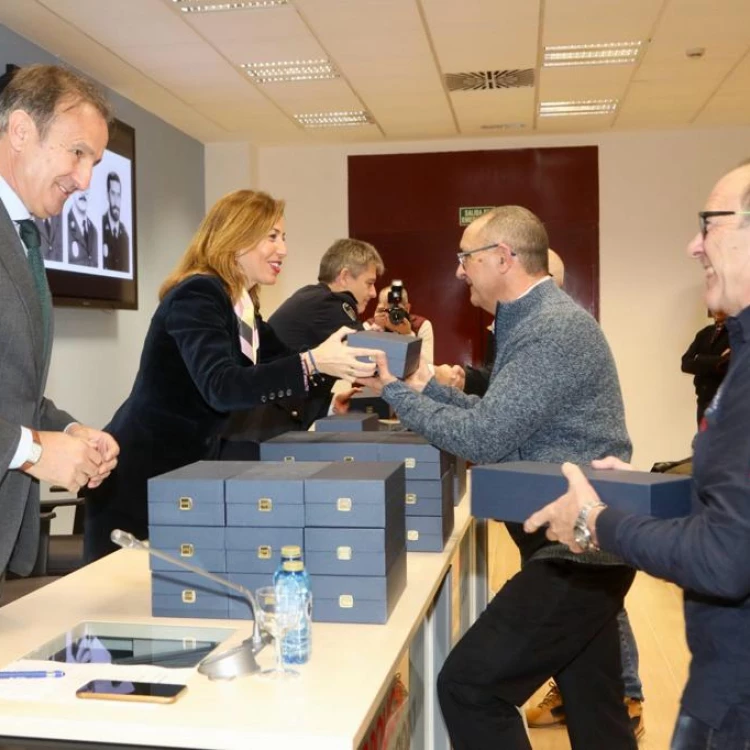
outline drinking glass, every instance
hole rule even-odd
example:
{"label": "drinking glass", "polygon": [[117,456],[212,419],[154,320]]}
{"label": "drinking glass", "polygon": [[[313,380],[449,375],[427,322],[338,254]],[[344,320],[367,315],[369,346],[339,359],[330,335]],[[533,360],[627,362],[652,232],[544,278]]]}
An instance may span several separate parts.
{"label": "drinking glass", "polygon": [[303,614],[298,597],[278,592],[272,585],[256,589],[255,595],[258,608],[257,616],[259,621],[258,625],[271,634],[275,643],[276,665],[270,669],[262,670],[259,674],[270,679],[286,679],[299,676],[299,672],[284,665],[282,659],[282,642],[284,635],[300,625]]}

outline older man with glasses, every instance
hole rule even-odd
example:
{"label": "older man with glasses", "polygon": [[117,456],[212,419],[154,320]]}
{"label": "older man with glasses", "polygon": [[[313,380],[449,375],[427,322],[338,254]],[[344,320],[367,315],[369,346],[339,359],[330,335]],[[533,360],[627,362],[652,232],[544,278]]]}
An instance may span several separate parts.
{"label": "older man with glasses", "polygon": [[[582,462],[612,453],[626,459],[631,452],[614,360],[598,325],[590,315],[558,287],[548,274],[548,236],[540,220],[526,208],[504,205],[476,220],[464,231],[456,276],[468,285],[472,304],[495,315],[496,356],[487,393],[481,398],[438,384],[424,366],[405,384],[391,376],[384,357],[379,358],[377,384],[404,424],[441,448],[479,464],[524,459],[550,462],[577,455]],[[527,537],[518,523],[507,527],[522,552],[522,570],[503,587],[450,654],[438,678],[438,695],[454,750],[529,749],[530,745],[517,707],[522,705],[553,674],[564,698],[568,731],[574,750],[634,750],[636,742],[625,707],[617,619],[635,572],[614,556],[594,551],[580,558],[561,545],[547,542],[543,532]]]}
{"label": "older man with glasses", "polygon": [[[657,577],[672,581],[683,588],[687,638],[692,657],[690,672],[671,746],[672,750],[702,750],[706,748],[746,750],[750,743],[750,518],[750,258],[750,160],[720,179],[710,194],[707,209],[699,214],[700,230],[688,247],[688,254],[700,262],[705,272],[705,300],[709,309],[726,311],[732,356],[727,375],[704,416],[694,443],[692,513],[685,518],[668,520],[631,516],[605,506],[575,465],[562,467],[570,483],[569,493],[530,518],[524,526],[534,536],[548,523],[547,538],[565,543],[575,553],[592,547],[606,550]],[[601,468],[629,468],[611,458],[598,464]],[[574,534],[574,524],[579,523],[578,539]]]}

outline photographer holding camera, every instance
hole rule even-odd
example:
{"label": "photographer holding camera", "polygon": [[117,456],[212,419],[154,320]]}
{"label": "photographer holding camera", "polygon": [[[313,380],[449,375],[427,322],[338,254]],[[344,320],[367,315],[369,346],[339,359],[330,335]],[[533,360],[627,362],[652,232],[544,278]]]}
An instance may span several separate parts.
{"label": "photographer holding camera", "polygon": [[433,364],[434,358],[434,334],[431,322],[425,318],[411,313],[407,293],[401,280],[393,280],[391,285],[382,289],[378,298],[378,303],[374,317],[367,322],[376,325],[386,331],[394,332],[404,335],[415,335],[422,340],[421,354],[429,364]]}

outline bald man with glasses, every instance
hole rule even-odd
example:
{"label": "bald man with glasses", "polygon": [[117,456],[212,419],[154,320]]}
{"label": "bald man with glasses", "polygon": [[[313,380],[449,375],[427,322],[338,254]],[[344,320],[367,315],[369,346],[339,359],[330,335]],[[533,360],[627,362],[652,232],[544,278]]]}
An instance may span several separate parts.
{"label": "bald man with glasses", "polygon": [[[424,364],[408,382],[399,382],[390,374],[385,357],[378,357],[378,377],[364,382],[379,389],[406,426],[441,448],[477,464],[520,460],[557,461],[556,457],[577,455],[584,462],[612,453],[626,459],[631,453],[619,384],[612,355],[597,322],[555,284],[548,274],[548,236],[540,219],[523,207],[505,206],[494,209],[472,223],[463,234],[456,277],[468,286],[471,303],[495,315],[496,355],[487,392],[481,398],[438,384]],[[523,705],[552,674],[556,679],[565,702],[568,732],[573,750],[634,750],[637,745],[624,702],[617,617],[635,573],[617,557],[593,551],[582,558],[539,534],[527,537],[519,524],[508,524],[508,530],[521,551],[522,570],[507,582],[447,658],[438,678],[438,693],[447,728],[455,750],[527,750],[531,747],[517,706]]]}

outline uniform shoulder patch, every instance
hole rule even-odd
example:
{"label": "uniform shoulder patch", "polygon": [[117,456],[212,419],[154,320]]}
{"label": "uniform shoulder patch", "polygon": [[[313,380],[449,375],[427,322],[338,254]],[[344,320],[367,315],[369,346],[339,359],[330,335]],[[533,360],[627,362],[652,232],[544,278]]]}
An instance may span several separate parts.
{"label": "uniform shoulder patch", "polygon": [[353,308],[349,302],[342,303],[342,307],[347,316],[352,320],[356,322],[357,318],[356,312]]}

